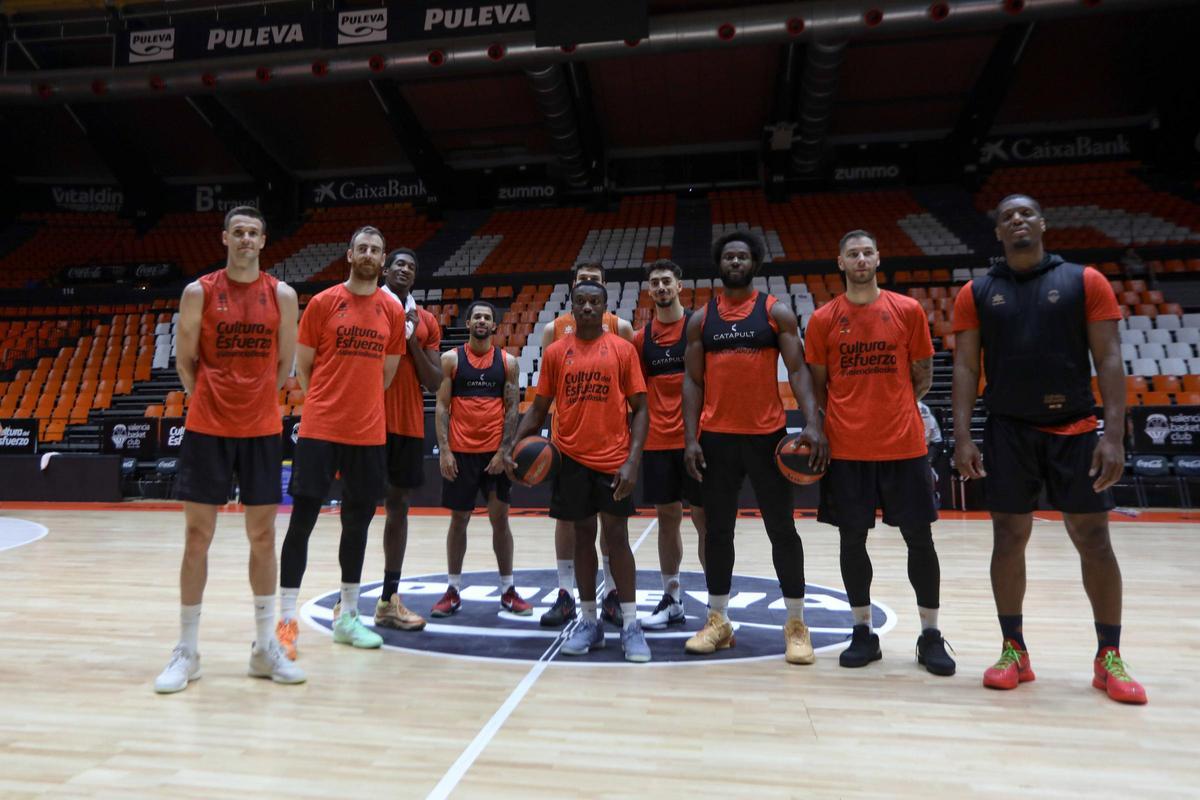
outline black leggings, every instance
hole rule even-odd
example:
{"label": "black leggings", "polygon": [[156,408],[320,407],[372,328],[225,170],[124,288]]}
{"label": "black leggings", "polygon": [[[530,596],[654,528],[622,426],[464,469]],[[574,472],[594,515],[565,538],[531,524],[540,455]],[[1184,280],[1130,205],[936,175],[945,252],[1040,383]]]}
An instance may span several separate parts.
{"label": "black leggings", "polygon": [[[910,582],[915,591],[918,607],[935,609],[939,607],[940,567],[929,524],[911,526],[902,526],[900,530],[908,548],[907,569]],[[873,570],[866,546],[868,530],[840,528],[840,567],[850,607],[870,606],[870,588],[873,576]]]}
{"label": "black leggings", "polygon": [[803,545],[794,524],[792,484],[785,479],[775,465],[775,448],[785,430],[765,435],[702,432],[700,439],[706,465],[702,489],[708,530],[705,541],[707,591],[713,595],[729,595],[735,555],[734,532],[738,509],[738,497],[745,477],[749,477],[772,548],[773,561],[783,596],[787,598],[802,598],[805,593]]}
{"label": "black leggings", "polygon": [[[280,566],[280,586],[286,588],[299,588],[307,565],[308,542],[317,520],[322,502],[320,498],[295,496],[293,500],[293,508],[287,532],[281,549]],[[342,533],[339,548],[339,559],[342,583],[360,584],[367,543],[369,527],[375,513],[375,501],[345,500],[341,508]]]}

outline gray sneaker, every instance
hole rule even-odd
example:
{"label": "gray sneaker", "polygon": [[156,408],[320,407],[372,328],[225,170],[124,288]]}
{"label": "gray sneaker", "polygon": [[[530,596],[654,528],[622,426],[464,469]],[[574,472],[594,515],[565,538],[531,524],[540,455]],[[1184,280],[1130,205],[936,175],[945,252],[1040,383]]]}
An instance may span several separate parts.
{"label": "gray sneaker", "polygon": [[682,605],[669,594],[665,593],[652,614],[638,621],[644,629],[655,630],[665,629],[668,625],[677,625],[685,623],[685,613]]}
{"label": "gray sneaker", "polygon": [[306,682],[306,676],[302,669],[293,662],[289,660],[276,640],[271,639],[266,649],[259,649],[256,641],[252,646],[252,650],[249,662],[248,673],[251,677],[262,678],[269,678],[276,683],[285,684],[298,684]]}
{"label": "gray sneaker", "polygon": [[584,619],[567,640],[561,649],[561,653],[574,656],[585,655],[592,649],[599,649],[605,647],[605,640],[602,628],[598,621]]}
{"label": "gray sneaker", "polygon": [[635,623],[631,626],[624,627],[621,632],[621,643],[626,661],[642,663],[651,661],[651,651],[646,640],[644,632],[640,624]]}

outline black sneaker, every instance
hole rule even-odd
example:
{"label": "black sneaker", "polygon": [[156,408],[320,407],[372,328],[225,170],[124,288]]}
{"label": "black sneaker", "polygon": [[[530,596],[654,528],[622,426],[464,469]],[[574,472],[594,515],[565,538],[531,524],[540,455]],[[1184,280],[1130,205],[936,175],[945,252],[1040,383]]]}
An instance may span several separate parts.
{"label": "black sneaker", "polygon": [[839,659],[840,666],[850,668],[859,668],[882,658],[878,635],[870,632],[870,627],[864,624],[854,625],[849,647],[840,654]]}
{"label": "black sneaker", "polygon": [[564,589],[560,589],[554,604],[540,619],[540,625],[546,627],[560,627],[576,617],[576,610],[575,603],[572,593]]}
{"label": "black sneaker", "polygon": [[924,630],[917,640],[916,649],[918,663],[924,666],[929,673],[941,676],[950,676],[955,674],[956,664],[952,657],[946,652],[946,643],[939,630],[932,628]]}
{"label": "black sneaker", "polygon": [[619,628],[623,626],[623,618],[618,593],[616,589],[611,589],[604,597],[602,601],[601,619],[606,622]]}

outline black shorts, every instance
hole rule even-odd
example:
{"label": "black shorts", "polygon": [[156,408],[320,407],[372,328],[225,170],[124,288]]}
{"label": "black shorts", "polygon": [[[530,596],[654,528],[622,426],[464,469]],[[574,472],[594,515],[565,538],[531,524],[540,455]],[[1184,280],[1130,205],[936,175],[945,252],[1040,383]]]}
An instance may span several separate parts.
{"label": "black shorts", "polygon": [[938,518],[931,472],[927,455],[907,459],[880,461],[866,461],[831,459],[825,475],[820,482],[821,495],[818,516],[819,521],[852,531],[874,528],[876,508],[882,508],[884,524],[898,527],[929,525]]}
{"label": "black shorts", "polygon": [[700,483],[688,474],[684,465],[683,448],[674,450],[648,450],[643,452],[642,471],[642,489],[644,502],[654,505],[669,504],[686,500],[691,507],[703,507],[703,495]]}
{"label": "black shorts", "polygon": [[476,507],[476,496],[482,496],[485,505],[494,491],[498,501],[506,504],[510,502],[511,482],[505,473],[490,474],[485,470],[495,453],[462,453],[454,452],[459,474],[454,481],[446,480],[443,476],[441,503],[443,507],[457,511],[473,511]]}
{"label": "black shorts", "polygon": [[342,495],[345,502],[378,503],[384,496],[386,489],[386,454],[384,445],[351,445],[310,438],[300,437],[296,443],[288,493],[295,497],[326,499],[335,476],[340,470],[342,481]]}
{"label": "black shorts", "polygon": [[580,521],[601,512],[619,517],[631,517],[636,511],[632,494],[620,501],[614,499],[612,485],[614,476],[588,468],[562,453],[560,468],[553,481],[549,513],[552,518],[568,521]]}
{"label": "black shorts", "polygon": [[176,497],[181,500],[210,505],[221,505],[228,502],[235,474],[239,487],[240,502],[249,506],[278,504],[281,500],[282,441],[279,434],[245,438],[223,437],[185,431],[181,447],[176,485]]}
{"label": "black shorts", "polygon": [[1093,432],[1074,435],[1060,435],[1040,431],[1030,424],[989,414],[985,428],[983,448],[984,464],[987,476],[984,480],[985,506],[991,512],[1022,514],[1035,511],[1043,484],[1051,507],[1065,513],[1096,513],[1113,509],[1114,503],[1109,490],[1097,494],[1092,487],[1095,478],[1088,475],[1098,436]]}
{"label": "black shorts", "polygon": [[387,460],[387,481],[390,486],[403,489],[421,487],[424,483],[423,459],[424,439],[388,433],[386,446]]}

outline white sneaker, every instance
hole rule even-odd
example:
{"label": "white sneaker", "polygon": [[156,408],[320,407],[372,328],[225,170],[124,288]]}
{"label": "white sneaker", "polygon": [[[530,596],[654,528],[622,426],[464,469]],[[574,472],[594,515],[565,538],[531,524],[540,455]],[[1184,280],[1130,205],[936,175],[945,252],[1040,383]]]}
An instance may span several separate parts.
{"label": "white sneaker", "polygon": [[644,629],[653,630],[665,629],[669,625],[680,625],[684,623],[686,618],[683,606],[669,594],[665,593],[653,613],[639,621]]}
{"label": "white sneaker", "polygon": [[174,648],[170,661],[166,667],[156,678],[154,688],[157,693],[173,693],[181,691],[187,687],[190,681],[195,680],[201,677],[200,661],[199,654],[189,651],[182,643]]}
{"label": "white sneaker", "polygon": [[256,641],[252,646],[252,650],[249,662],[248,673],[251,677],[268,678],[277,683],[284,684],[298,684],[306,682],[306,676],[302,669],[288,658],[276,640],[272,639],[265,650],[259,649]]}

